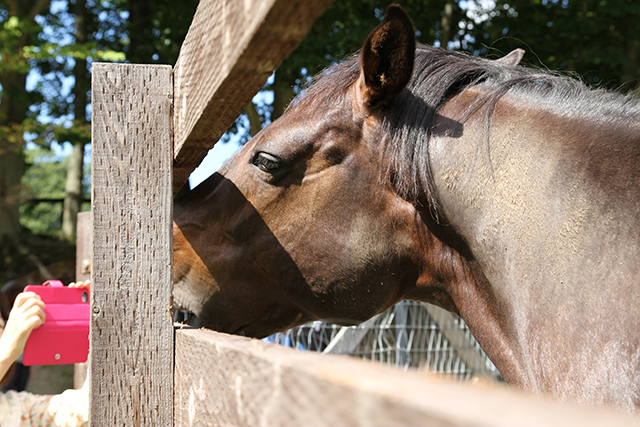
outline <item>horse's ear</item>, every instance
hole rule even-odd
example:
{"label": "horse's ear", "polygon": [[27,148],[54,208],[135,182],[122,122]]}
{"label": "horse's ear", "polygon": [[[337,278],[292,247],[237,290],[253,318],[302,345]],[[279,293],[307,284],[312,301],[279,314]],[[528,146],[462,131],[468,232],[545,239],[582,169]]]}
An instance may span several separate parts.
{"label": "horse's ear", "polygon": [[503,64],[513,66],[517,66],[522,59],[525,53],[526,52],[522,49],[519,48],[514,50],[505,56],[495,61]]}
{"label": "horse's ear", "polygon": [[412,76],[416,45],[415,34],[412,22],[404,10],[399,5],[393,4],[387,8],[383,21],[373,30],[364,43],[361,56],[361,67],[362,93],[364,102],[367,107],[373,109],[389,102],[405,88]]}

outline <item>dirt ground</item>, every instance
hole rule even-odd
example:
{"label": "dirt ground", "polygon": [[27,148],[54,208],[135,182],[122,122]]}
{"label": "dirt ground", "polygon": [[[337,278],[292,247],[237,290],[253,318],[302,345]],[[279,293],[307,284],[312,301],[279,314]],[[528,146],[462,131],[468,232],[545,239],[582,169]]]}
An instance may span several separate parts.
{"label": "dirt ground", "polygon": [[67,389],[73,388],[74,376],[74,365],[49,365],[47,366],[31,366],[31,374],[27,386],[27,391],[38,394],[58,394]]}

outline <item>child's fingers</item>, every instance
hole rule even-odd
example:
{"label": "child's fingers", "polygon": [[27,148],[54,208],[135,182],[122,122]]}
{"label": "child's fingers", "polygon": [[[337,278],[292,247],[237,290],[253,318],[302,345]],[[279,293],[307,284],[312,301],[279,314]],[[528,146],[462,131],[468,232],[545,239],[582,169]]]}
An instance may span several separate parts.
{"label": "child's fingers", "polygon": [[44,319],[36,314],[31,316],[27,317],[22,321],[18,327],[19,330],[15,332],[20,336],[28,337],[30,335],[31,331],[39,327],[44,323]]}
{"label": "child's fingers", "polygon": [[46,316],[44,310],[44,306],[40,304],[35,304],[24,311],[24,321],[36,321],[38,327],[45,322]]}
{"label": "child's fingers", "polygon": [[18,295],[14,302],[13,309],[18,308],[22,306],[26,303],[31,300],[38,300],[42,301],[39,295],[33,292],[23,292],[19,294]]}
{"label": "child's fingers", "polygon": [[73,282],[69,284],[69,287],[75,288],[84,289],[88,288],[90,285],[90,280],[86,280],[86,281],[77,282]]}
{"label": "child's fingers", "polygon": [[21,315],[25,315],[23,314],[35,307],[40,311],[44,312],[45,304],[40,298],[39,296],[34,294],[34,295],[20,301],[19,305],[15,304],[14,308],[10,314]]}
{"label": "child's fingers", "polygon": [[9,315],[9,318],[5,326],[5,333],[10,335],[15,334],[21,335],[29,332],[33,329],[42,325],[45,319],[44,302],[35,294],[31,295],[27,294],[19,294],[13,307]]}
{"label": "child's fingers", "polygon": [[27,317],[21,325],[22,332],[24,333],[29,332],[39,327],[43,324],[44,324],[44,317],[41,316],[37,314]]}

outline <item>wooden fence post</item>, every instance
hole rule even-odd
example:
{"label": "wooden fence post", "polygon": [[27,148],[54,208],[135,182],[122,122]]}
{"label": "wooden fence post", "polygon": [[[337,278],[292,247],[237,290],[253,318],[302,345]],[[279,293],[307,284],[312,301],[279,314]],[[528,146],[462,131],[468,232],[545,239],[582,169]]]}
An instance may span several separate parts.
{"label": "wooden fence post", "polygon": [[174,336],[171,308],[172,288],[172,109],[173,94],[171,66],[93,63],[92,79],[92,211],[93,215],[92,287],[91,291],[92,307],[90,370],[90,422],[92,426],[173,426],[173,382]]}

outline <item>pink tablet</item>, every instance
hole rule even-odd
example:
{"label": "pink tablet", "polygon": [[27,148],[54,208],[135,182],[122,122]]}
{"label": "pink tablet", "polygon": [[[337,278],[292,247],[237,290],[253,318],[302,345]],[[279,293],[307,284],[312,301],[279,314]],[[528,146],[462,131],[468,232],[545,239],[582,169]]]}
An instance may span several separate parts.
{"label": "pink tablet", "polygon": [[90,314],[89,295],[87,289],[70,288],[63,286],[61,281],[46,281],[42,286],[29,285],[24,290],[38,293],[45,304],[45,323],[39,327],[33,330],[26,344],[22,364],[27,365],[45,365],[78,363],[87,361],[89,349],[89,334]]}

